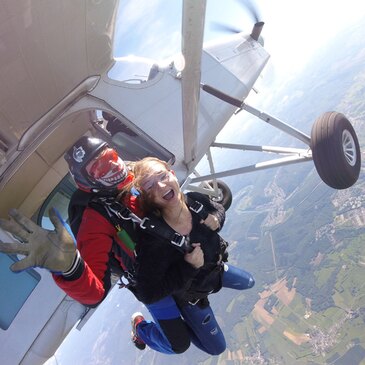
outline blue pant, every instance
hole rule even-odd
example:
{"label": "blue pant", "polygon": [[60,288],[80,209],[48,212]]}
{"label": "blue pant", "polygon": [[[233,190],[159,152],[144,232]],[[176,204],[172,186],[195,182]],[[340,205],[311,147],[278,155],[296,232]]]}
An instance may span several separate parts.
{"label": "blue pant", "polygon": [[[157,302],[146,306],[155,322],[147,321],[142,321],[137,327],[137,335],[152,349],[167,354],[174,354],[181,353],[187,350],[191,341],[195,346],[211,355],[218,355],[225,350],[226,344],[224,336],[216,320],[210,305],[203,308],[197,305],[193,305],[189,304],[179,309],[174,300],[170,295]],[[255,282],[251,274],[245,271],[230,265],[225,264],[225,268],[223,276],[223,287],[239,290],[243,290],[253,287]]]}

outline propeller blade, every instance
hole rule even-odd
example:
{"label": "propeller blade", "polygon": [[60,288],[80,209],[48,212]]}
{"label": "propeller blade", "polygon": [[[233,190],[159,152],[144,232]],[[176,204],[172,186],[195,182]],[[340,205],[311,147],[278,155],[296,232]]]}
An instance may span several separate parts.
{"label": "propeller blade", "polygon": [[196,158],[197,130],[197,125],[199,109],[200,84],[201,74],[201,59],[203,43],[205,16],[206,4],[206,0],[183,0],[183,6],[182,29],[182,52],[185,59],[185,66],[182,72],[181,78],[182,86],[182,113],[183,123],[184,145],[184,160],[187,165]]}
{"label": "propeller blade", "polygon": [[216,22],[212,21],[210,24],[212,30],[228,33],[238,33],[242,32],[242,30],[235,27],[218,22]]}
{"label": "propeller blade", "polygon": [[[262,28],[263,23],[259,21],[260,17],[261,17],[259,13],[258,9],[254,2],[250,0],[236,0],[240,5],[248,14],[251,18],[253,21],[255,25],[259,24]],[[227,25],[223,23],[219,22],[211,22],[211,29],[214,30],[223,32],[228,33],[241,33],[243,30],[230,25]],[[258,30],[259,26],[255,26],[257,29],[252,33],[255,40],[258,40],[258,37],[261,30],[260,31]]]}
{"label": "propeller blade", "polygon": [[260,21],[261,16],[257,7],[254,1],[248,0],[237,0],[238,3],[246,10],[247,10],[252,19],[254,23],[256,23]]}

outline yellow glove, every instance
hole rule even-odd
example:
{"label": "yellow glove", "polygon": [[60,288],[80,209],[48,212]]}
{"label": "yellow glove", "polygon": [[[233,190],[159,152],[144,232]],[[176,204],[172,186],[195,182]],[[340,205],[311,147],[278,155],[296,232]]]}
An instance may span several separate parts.
{"label": "yellow glove", "polygon": [[57,213],[55,209],[51,208],[49,212],[49,217],[55,228],[54,232],[42,228],[37,225],[18,211],[13,209],[9,212],[10,220],[6,220],[0,219],[0,228],[13,234],[21,239],[24,243],[13,242],[7,243],[0,243],[0,252],[11,254],[21,254],[27,256],[9,267],[14,271],[19,271],[24,270],[30,267],[42,267],[54,272],[66,272],[71,268],[76,257],[77,252],[73,236],[68,231],[63,221]]}

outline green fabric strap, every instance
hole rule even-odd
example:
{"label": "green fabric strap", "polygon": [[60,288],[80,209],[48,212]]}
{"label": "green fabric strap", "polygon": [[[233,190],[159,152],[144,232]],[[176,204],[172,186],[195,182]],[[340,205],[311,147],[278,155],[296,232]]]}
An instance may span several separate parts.
{"label": "green fabric strap", "polygon": [[117,227],[118,232],[117,233],[118,238],[123,242],[126,247],[133,251],[135,248],[135,244],[128,233],[124,229],[120,229],[120,227]]}

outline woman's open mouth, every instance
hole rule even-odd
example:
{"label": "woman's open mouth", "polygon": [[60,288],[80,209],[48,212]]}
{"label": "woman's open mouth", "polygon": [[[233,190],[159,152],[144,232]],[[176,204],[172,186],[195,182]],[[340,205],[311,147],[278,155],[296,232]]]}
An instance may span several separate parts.
{"label": "woman's open mouth", "polygon": [[172,199],[175,195],[174,191],[172,189],[168,191],[163,195],[163,199],[168,200],[168,201]]}

